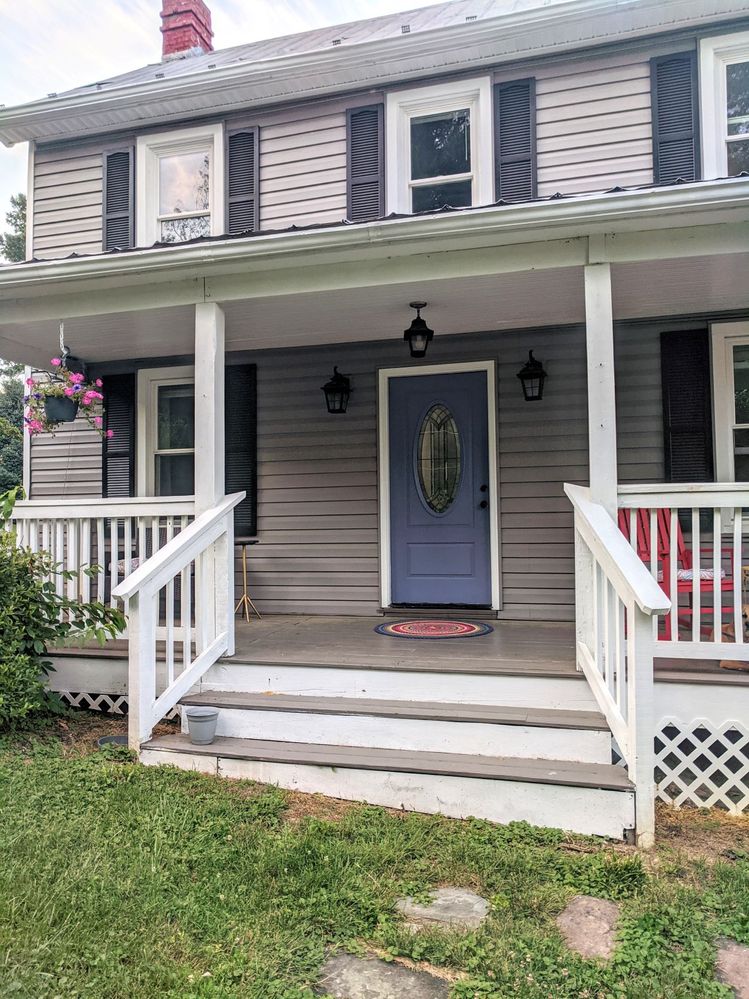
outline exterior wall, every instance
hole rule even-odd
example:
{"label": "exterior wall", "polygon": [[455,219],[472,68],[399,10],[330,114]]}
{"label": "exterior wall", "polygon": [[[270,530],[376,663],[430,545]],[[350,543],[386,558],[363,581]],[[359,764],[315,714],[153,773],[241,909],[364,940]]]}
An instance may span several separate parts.
{"label": "exterior wall", "polygon": [[60,430],[55,434],[45,433],[33,436],[30,445],[30,482],[29,499],[46,499],[89,497],[100,497],[102,493],[102,442],[100,437],[80,416],[68,429]]}
{"label": "exterior wall", "polygon": [[102,146],[82,146],[81,148],[59,147],[40,147],[36,150],[34,163],[33,236],[33,250],[36,257],[49,258],[65,256],[71,253],[96,253],[102,250]]}

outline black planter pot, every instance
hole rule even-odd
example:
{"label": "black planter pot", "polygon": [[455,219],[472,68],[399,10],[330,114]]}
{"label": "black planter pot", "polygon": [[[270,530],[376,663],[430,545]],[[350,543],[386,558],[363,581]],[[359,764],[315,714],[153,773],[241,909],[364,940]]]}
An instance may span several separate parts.
{"label": "black planter pot", "polygon": [[61,396],[47,396],[44,401],[46,418],[51,423],[55,423],[72,422],[76,417],[78,409],[78,401],[72,398]]}

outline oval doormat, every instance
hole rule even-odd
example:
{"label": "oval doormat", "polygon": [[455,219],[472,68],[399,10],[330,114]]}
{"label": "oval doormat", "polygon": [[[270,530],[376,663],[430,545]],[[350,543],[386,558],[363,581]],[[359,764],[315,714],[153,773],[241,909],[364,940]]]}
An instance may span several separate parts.
{"label": "oval doormat", "polygon": [[434,620],[422,620],[409,620],[377,625],[374,630],[378,633],[392,637],[411,639],[446,639],[476,637],[491,633],[494,629],[488,624],[477,622]]}

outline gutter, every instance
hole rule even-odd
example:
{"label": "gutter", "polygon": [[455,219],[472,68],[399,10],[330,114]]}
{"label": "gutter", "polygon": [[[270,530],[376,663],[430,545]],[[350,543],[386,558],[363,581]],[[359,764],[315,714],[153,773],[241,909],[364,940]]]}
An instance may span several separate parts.
{"label": "gutter", "polygon": [[571,0],[496,17],[399,36],[269,59],[254,64],[238,63],[213,70],[203,70],[174,77],[55,97],[0,110],[0,140],[6,145],[32,140],[53,140],[122,130],[133,126],[146,127],[165,122],[289,102],[293,99],[326,96],[419,78],[438,72],[465,72],[510,61],[689,28],[749,16],[748,0],[606,0]]}
{"label": "gutter", "polygon": [[[323,263],[325,254],[338,253],[348,260],[350,253],[374,248],[402,253],[401,245],[409,244],[409,252],[444,252],[468,240],[480,240],[489,247],[557,238],[575,238],[591,234],[662,228],[676,228],[695,224],[694,217],[730,211],[732,222],[747,222],[746,249],[749,253],[749,179],[732,178],[725,180],[701,182],[675,187],[588,195],[574,200],[551,200],[514,206],[493,206],[429,216],[411,216],[304,231],[287,231],[238,239],[214,239],[195,244],[138,249],[90,256],[27,262],[0,267],[0,301],[37,294],[50,285],[80,281],[147,277],[152,281],[167,281],[182,277],[205,277],[210,272],[253,264],[258,270],[273,266],[277,259],[288,266],[305,264],[312,255],[315,263]],[[670,220],[667,226],[658,226],[659,220]],[[706,224],[717,221],[713,217],[705,219]]]}

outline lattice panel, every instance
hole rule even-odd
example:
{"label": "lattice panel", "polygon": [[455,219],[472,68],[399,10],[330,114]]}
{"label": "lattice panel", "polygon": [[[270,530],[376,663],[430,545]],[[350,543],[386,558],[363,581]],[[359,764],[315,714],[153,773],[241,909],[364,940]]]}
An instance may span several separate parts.
{"label": "lattice panel", "polygon": [[[128,713],[128,704],[127,695],[64,691],[55,691],[61,700],[70,707],[79,708],[111,714],[124,715]],[[179,709],[175,707],[169,711],[164,720],[172,720],[179,717]]]}
{"label": "lattice panel", "polygon": [[735,814],[749,813],[749,731],[736,721],[727,722],[719,727],[701,718],[688,723],[670,717],[662,721],[655,739],[656,764],[655,773],[658,797],[676,806],[716,807]]}

